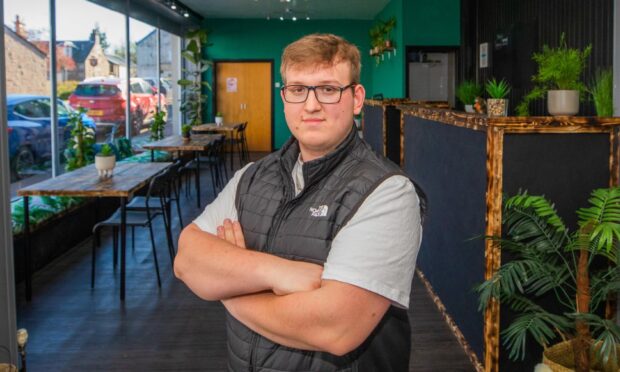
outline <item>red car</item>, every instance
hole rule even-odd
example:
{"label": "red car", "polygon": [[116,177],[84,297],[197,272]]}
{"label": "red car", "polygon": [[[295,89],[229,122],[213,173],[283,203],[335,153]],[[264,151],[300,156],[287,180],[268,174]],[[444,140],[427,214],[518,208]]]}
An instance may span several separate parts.
{"label": "red car", "polygon": [[[73,108],[82,107],[88,109],[87,115],[91,117],[98,123],[109,123],[117,125],[117,133],[124,133],[125,109],[127,100],[126,87],[125,81],[115,77],[98,77],[86,79],[78,85],[76,89],[69,97],[69,103]],[[130,107],[133,134],[139,134],[142,128],[150,124],[156,111],[159,99],[161,99],[161,108],[165,111],[165,95],[157,93],[145,80],[138,78],[131,78],[130,83],[131,100]]]}

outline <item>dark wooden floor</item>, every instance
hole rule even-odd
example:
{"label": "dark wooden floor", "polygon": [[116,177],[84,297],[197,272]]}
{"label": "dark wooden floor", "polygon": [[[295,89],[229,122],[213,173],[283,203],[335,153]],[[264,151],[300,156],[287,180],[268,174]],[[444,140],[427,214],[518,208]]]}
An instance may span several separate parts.
{"label": "dark wooden floor", "polygon": [[[223,306],[218,302],[208,302],[198,299],[179,281],[173,277],[161,221],[156,221],[156,243],[162,279],[161,290],[157,286],[147,229],[137,229],[135,252],[128,246],[127,265],[127,294],[124,303],[119,300],[120,270],[113,270],[111,239],[109,233],[102,235],[102,246],[98,251],[95,289],[90,289],[90,252],[92,241],[88,239],[37,273],[34,278],[34,300],[30,303],[25,302],[23,284],[17,286],[17,307],[18,327],[27,328],[30,336],[27,348],[28,371],[224,371],[226,366],[226,350]],[[416,277],[414,281],[410,312],[412,330],[411,371],[471,371],[475,370],[442,318],[424,287]],[[193,195],[188,199],[182,198],[183,217],[185,225],[200,213]],[[213,199],[208,172],[203,172],[203,208],[205,198],[209,201]],[[174,234],[178,237],[179,227],[177,218],[174,222]]]}

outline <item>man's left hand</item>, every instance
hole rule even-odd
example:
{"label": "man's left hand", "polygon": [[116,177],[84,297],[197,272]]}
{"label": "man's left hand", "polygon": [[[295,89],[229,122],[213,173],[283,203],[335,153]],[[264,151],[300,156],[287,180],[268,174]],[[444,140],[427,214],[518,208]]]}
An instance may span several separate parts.
{"label": "man's left hand", "polygon": [[225,219],[223,225],[217,226],[217,236],[221,239],[225,240],[232,244],[244,249],[246,248],[245,242],[241,226],[238,221],[232,221],[229,219]]}

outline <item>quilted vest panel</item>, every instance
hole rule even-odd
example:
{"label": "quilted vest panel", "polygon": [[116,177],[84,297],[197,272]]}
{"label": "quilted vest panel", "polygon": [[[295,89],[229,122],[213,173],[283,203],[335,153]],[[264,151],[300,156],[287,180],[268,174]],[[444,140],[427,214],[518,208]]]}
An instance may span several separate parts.
{"label": "quilted vest panel", "polygon": [[[292,138],[280,150],[256,162],[245,171],[239,183],[235,202],[247,247],[286,258],[321,264],[325,262],[335,236],[353,215],[368,195],[386,178],[402,172],[394,164],[374,153],[367,144],[358,137],[356,131],[352,131],[343,143],[333,152],[322,158],[304,163],[303,170],[305,188],[299,195],[295,196],[291,173],[299,153],[298,143]],[[410,328],[406,311],[392,306],[373,332],[359,348],[341,357],[324,352],[314,352],[289,348],[272,342],[247,328],[231,316],[227,315],[227,329],[230,371],[407,371],[410,351]]]}

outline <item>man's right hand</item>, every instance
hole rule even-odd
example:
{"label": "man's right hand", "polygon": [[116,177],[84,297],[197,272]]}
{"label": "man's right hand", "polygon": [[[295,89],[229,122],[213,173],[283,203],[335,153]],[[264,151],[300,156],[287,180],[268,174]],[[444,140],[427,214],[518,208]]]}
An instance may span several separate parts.
{"label": "man's right hand", "polygon": [[323,270],[322,266],[315,264],[299,261],[286,260],[283,264],[274,269],[272,287],[272,291],[277,295],[284,295],[296,292],[315,290],[321,286],[321,278]]}

